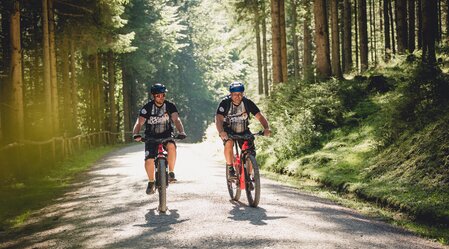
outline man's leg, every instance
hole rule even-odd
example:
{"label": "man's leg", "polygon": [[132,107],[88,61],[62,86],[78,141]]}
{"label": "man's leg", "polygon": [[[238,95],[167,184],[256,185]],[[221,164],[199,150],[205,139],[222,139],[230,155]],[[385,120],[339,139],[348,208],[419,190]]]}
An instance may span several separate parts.
{"label": "man's leg", "polygon": [[224,155],[226,160],[226,164],[229,165],[233,165],[233,147],[234,143],[233,140],[229,140],[225,142]]}
{"label": "man's leg", "polygon": [[155,178],[154,158],[150,158],[146,160],[145,161],[145,168],[147,175],[148,179],[150,182],[154,182]]}
{"label": "man's leg", "polygon": [[167,143],[166,147],[168,154],[168,160],[169,172],[174,172],[174,170],[176,159],[176,148],[175,144],[171,143]]}
{"label": "man's leg", "polygon": [[169,176],[169,181],[172,182],[176,181],[174,171],[176,160],[176,156],[177,151],[176,150],[176,146],[174,143],[170,143],[170,142],[166,144],[166,149],[168,153],[168,158]]}
{"label": "man's leg", "polygon": [[155,174],[154,159],[157,152],[156,144],[145,143],[145,170],[147,174],[148,181],[148,185],[146,190],[146,194],[153,194],[155,191]]}
{"label": "man's leg", "polygon": [[227,140],[225,144],[224,153],[226,161],[226,167],[229,172],[230,177],[235,177],[235,170],[233,166],[233,162],[234,158],[233,153],[233,147],[234,143],[233,140]]}

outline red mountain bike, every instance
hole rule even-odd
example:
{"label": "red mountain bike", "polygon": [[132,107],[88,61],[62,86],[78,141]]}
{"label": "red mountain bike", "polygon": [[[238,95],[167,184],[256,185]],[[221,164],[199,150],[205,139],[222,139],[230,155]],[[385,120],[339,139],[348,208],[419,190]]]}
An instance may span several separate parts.
{"label": "red mountain bike", "polygon": [[158,210],[163,213],[165,213],[167,209],[166,203],[167,199],[166,190],[169,184],[168,175],[168,170],[167,151],[164,149],[164,145],[168,142],[173,141],[176,139],[183,139],[184,137],[173,136],[175,137],[161,138],[163,139],[146,138],[142,137],[142,142],[153,142],[158,144],[158,154],[154,161],[155,169],[155,187],[159,194],[159,203]]}
{"label": "red mountain bike", "polygon": [[[254,148],[249,148],[248,141],[253,140],[255,135],[263,135],[263,132],[259,132],[254,134],[237,135],[233,134],[228,135],[229,138],[235,141],[235,145],[234,164],[233,164],[236,174],[236,178],[231,178],[228,169],[226,169],[226,174],[227,186],[231,199],[237,201],[239,200],[241,194],[241,190],[245,190],[250,207],[257,207],[260,199],[260,183],[259,168],[255,156]],[[238,141],[243,141],[243,144],[239,154],[239,150]]]}

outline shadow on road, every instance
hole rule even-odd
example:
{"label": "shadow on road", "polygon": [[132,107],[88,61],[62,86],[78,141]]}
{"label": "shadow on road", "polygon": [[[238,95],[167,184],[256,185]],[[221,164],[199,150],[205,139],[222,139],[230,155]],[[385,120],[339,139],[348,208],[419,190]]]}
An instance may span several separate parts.
{"label": "shadow on road", "polygon": [[267,216],[266,211],[266,210],[260,207],[254,208],[242,203],[238,201],[231,201],[233,200],[229,201],[234,204],[233,208],[229,213],[232,215],[227,218],[237,221],[248,221],[251,223],[249,224],[258,225],[267,225],[266,220],[272,220],[277,219],[288,218],[285,216]]}
{"label": "shadow on road", "polygon": [[138,224],[134,226],[147,227],[155,228],[152,230],[155,232],[164,232],[168,231],[172,229],[171,225],[179,224],[189,220],[190,219],[185,219],[179,220],[180,214],[179,216],[178,210],[174,209],[173,210],[169,210],[165,213],[158,212],[156,208],[154,208],[149,210],[147,214],[145,216],[146,224]]}

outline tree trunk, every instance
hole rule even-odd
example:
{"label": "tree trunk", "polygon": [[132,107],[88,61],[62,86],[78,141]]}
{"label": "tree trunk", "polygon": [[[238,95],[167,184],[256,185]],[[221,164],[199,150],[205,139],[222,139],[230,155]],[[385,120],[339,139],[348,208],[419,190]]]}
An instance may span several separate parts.
{"label": "tree trunk", "polygon": [[415,0],[408,0],[408,15],[409,19],[408,26],[408,47],[410,52],[412,52],[414,51],[416,47],[415,40]]}
{"label": "tree trunk", "polygon": [[14,107],[13,118],[10,122],[14,125],[12,132],[14,135],[15,140],[19,140],[19,141],[24,139],[24,105],[23,90],[22,67],[21,43],[20,16],[20,9],[19,0],[14,0],[10,19],[11,53],[11,72],[10,70],[11,87],[12,93],[11,91],[12,100],[10,106]]}
{"label": "tree trunk", "polygon": [[282,81],[280,82],[287,82],[288,77],[287,52],[286,32],[285,17],[285,1],[283,0],[278,0],[279,4],[279,23],[280,27],[279,29],[280,33],[280,37],[281,47],[280,45],[281,51],[281,63]]}
{"label": "tree trunk", "polygon": [[449,0],[446,0],[446,21],[445,19],[446,27],[446,38],[448,38],[449,36]]}
{"label": "tree trunk", "polygon": [[291,26],[292,26],[291,30],[292,34],[293,49],[294,73],[295,78],[298,79],[299,77],[299,69],[300,71],[299,64],[299,55],[298,36],[296,31],[297,27],[297,5],[296,0],[291,0],[291,15],[292,21]]}
{"label": "tree trunk", "polygon": [[375,0],[371,0],[372,4],[372,10],[373,34],[372,40],[373,44],[374,60],[374,65],[377,65],[378,61],[377,50],[377,34],[376,29],[377,25],[376,21],[375,4]]}
{"label": "tree trunk", "polygon": [[360,54],[360,58],[361,72],[367,71],[368,67],[368,44],[367,23],[366,2],[366,0],[359,0],[358,11],[358,18],[359,34]]}
{"label": "tree trunk", "polygon": [[389,5],[388,4],[389,0],[383,0],[383,4],[384,24],[384,38],[385,52],[385,56],[384,58],[387,63],[391,58],[391,52],[390,33],[390,24],[389,20],[390,20],[388,8]]}
{"label": "tree trunk", "polygon": [[310,1],[308,0],[304,0],[304,7],[305,11],[304,15],[304,29],[303,27],[304,33],[304,48],[303,55],[304,53],[303,64],[303,70],[304,78],[305,82],[313,82],[314,80],[312,60],[312,30],[310,29],[311,21],[311,16]]}
{"label": "tree trunk", "polygon": [[105,130],[105,102],[104,98],[105,94],[102,90],[106,88],[105,85],[102,75],[102,68],[103,58],[102,53],[97,53],[95,58],[96,60],[96,88],[95,86],[96,94],[97,109],[96,111],[98,115],[98,124],[97,128],[100,132],[101,131]]}
{"label": "tree trunk", "polygon": [[266,0],[262,1],[262,37],[263,43],[262,47],[263,59],[263,70],[264,90],[265,96],[268,96],[269,94],[268,72],[268,60],[267,37],[266,16],[265,1]]}
{"label": "tree trunk", "polygon": [[273,83],[278,83],[287,81],[287,68],[286,45],[285,20],[284,7],[284,0],[272,0],[271,2],[272,30],[272,60],[273,66],[272,68],[273,72]]}
{"label": "tree trunk", "polygon": [[391,32],[391,36],[392,44],[391,42],[392,48],[392,53],[395,54],[396,54],[396,43],[394,38],[395,36],[395,30],[394,26],[395,20],[394,18],[392,5],[391,1],[388,1],[388,7],[389,11],[390,21],[391,29],[390,27]]}
{"label": "tree trunk", "polygon": [[423,40],[422,33],[422,2],[421,0],[417,0],[417,10],[418,16],[417,14],[418,24],[417,37],[418,43],[417,45],[418,49],[422,49],[422,38]]}
{"label": "tree trunk", "polygon": [[53,122],[54,134],[58,136],[60,135],[60,131],[59,104],[58,85],[57,80],[57,64],[56,55],[55,32],[55,23],[53,3],[54,0],[48,0],[48,7],[49,29],[49,37],[50,59],[50,65],[51,86],[52,102]]}
{"label": "tree trunk", "polygon": [[54,117],[52,109],[52,89],[50,67],[51,67],[50,56],[49,34],[48,9],[48,0],[42,0],[42,9],[43,13],[42,16],[43,38],[43,61],[44,69],[43,67],[44,79],[44,88],[45,110],[45,117],[44,115],[45,122],[45,126],[43,126],[47,128],[47,136],[52,137],[54,130],[53,116]]}
{"label": "tree trunk", "polygon": [[260,20],[259,7],[256,0],[256,2],[252,4],[254,8],[254,23],[255,27],[256,43],[256,51],[258,79],[258,94],[261,95],[263,94],[263,86],[262,57],[261,45],[260,30]]}
{"label": "tree trunk", "polygon": [[358,10],[359,2],[358,4],[357,0],[354,0],[354,14],[355,38],[355,52],[356,66],[357,72],[359,69],[359,28],[358,21],[359,17]]}
{"label": "tree trunk", "polygon": [[373,11],[372,4],[371,4],[373,0],[368,0],[368,4],[369,22],[369,38],[368,42],[369,46],[369,51],[371,62],[374,62],[374,40],[373,42],[374,34],[374,25],[372,11]]}
{"label": "tree trunk", "polygon": [[2,51],[2,55],[0,77],[0,145],[8,143],[14,137],[11,133],[11,122],[9,122],[10,118],[9,118],[13,111],[9,108],[10,96],[8,93],[11,92],[10,87],[10,80],[9,76],[11,59],[11,47],[10,43],[11,39],[9,30],[11,29],[10,24],[10,18],[12,6],[11,1],[7,1],[2,7],[1,17],[2,33],[3,36],[1,45]]}
{"label": "tree trunk", "polygon": [[71,130],[73,134],[78,134],[78,107],[77,109],[78,103],[78,86],[77,82],[76,73],[75,45],[74,45],[76,41],[75,40],[72,35],[72,38],[70,42],[70,68],[71,74],[70,72],[71,80],[71,90],[72,110],[72,114],[74,118],[72,118],[72,125]]}
{"label": "tree trunk", "polygon": [[423,36],[423,54],[422,58],[423,62],[432,65],[436,64],[435,45],[438,28],[438,21],[437,17],[438,13],[438,9],[436,1],[422,1],[422,14]]}
{"label": "tree trunk", "polygon": [[62,84],[63,104],[62,108],[65,115],[63,117],[63,129],[64,133],[69,132],[71,129],[72,120],[71,119],[76,116],[72,116],[72,112],[71,108],[73,108],[73,103],[72,103],[70,91],[71,87],[71,83],[69,79],[69,70],[70,72],[69,57],[70,43],[68,35],[64,35],[63,40],[63,48],[61,52],[62,72]]}
{"label": "tree trunk", "polygon": [[272,30],[272,79],[274,84],[282,82],[281,48],[280,28],[279,21],[280,23],[279,16],[279,2],[276,0],[271,0],[271,8]]}
{"label": "tree trunk", "polygon": [[127,55],[123,55],[122,60],[122,77],[123,85],[122,89],[123,93],[123,102],[124,124],[124,131],[125,133],[124,138],[125,142],[131,142],[131,136],[128,132],[132,132],[132,125],[131,127],[132,122],[131,117],[132,119],[131,110],[131,85],[133,85],[131,72],[128,71],[127,64]]}
{"label": "tree trunk", "polygon": [[116,127],[117,127],[116,122],[116,106],[115,97],[116,79],[115,75],[116,71],[115,66],[115,57],[112,51],[107,52],[108,70],[108,75],[109,89],[108,98],[110,115],[109,120],[109,127],[111,132],[113,133],[117,132]]}
{"label": "tree trunk", "polygon": [[329,36],[328,32],[327,15],[327,8],[325,0],[314,0],[315,31],[316,57],[317,80],[321,81],[329,79],[332,73],[331,68],[330,59]]}
{"label": "tree trunk", "polygon": [[436,0],[437,2],[437,28],[438,26],[436,40],[439,44],[441,42],[442,36],[442,21],[441,4],[441,0]]}
{"label": "tree trunk", "polygon": [[396,0],[395,2],[396,14],[396,22],[397,44],[397,48],[398,54],[403,54],[406,52],[407,46],[407,11],[406,0]]}
{"label": "tree trunk", "polygon": [[330,4],[331,6],[331,18],[332,40],[332,70],[331,70],[333,74],[337,79],[341,79],[342,77],[340,57],[340,44],[339,35],[339,33],[340,35],[338,23],[339,25],[338,12],[338,0],[331,0]]}
{"label": "tree trunk", "polygon": [[353,66],[352,55],[352,34],[351,30],[352,30],[351,26],[352,28],[351,16],[352,18],[351,9],[351,1],[349,0],[344,0],[344,26],[343,24],[344,30],[343,42],[344,54],[344,65],[343,70],[346,74],[347,73],[351,71]]}

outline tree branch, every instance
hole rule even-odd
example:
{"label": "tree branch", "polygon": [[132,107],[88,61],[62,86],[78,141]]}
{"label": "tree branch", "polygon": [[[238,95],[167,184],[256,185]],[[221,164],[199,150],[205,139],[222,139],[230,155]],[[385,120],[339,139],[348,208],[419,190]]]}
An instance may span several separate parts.
{"label": "tree branch", "polygon": [[73,4],[60,0],[53,0],[56,2],[66,5],[76,8],[83,10],[92,14],[94,13],[94,11],[85,7]]}

